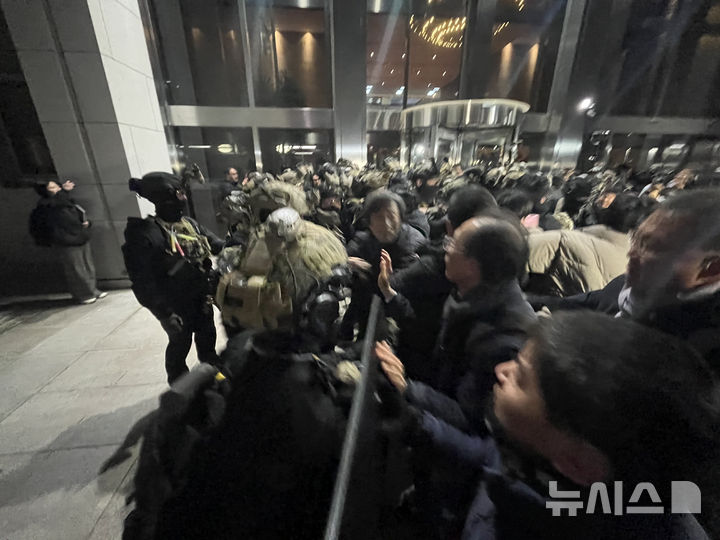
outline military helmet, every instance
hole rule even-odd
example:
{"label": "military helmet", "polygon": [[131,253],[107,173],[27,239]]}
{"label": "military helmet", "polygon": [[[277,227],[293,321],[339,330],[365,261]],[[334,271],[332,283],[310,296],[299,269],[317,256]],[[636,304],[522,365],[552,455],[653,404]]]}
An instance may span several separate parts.
{"label": "military helmet", "polygon": [[132,178],[129,181],[129,189],[137,193],[141,196],[149,200],[154,204],[159,204],[169,201],[173,201],[177,199],[177,192],[183,190],[183,185],[181,180],[177,177],[169,173],[163,172],[152,172],[144,175],[142,179]]}
{"label": "military helmet", "polygon": [[[222,276],[217,294],[217,299],[225,326],[247,328],[311,330],[315,333],[321,325],[325,326],[324,332],[315,334],[318,338],[331,339],[336,317],[330,317],[335,311],[328,304],[328,286],[326,282],[341,272],[338,268],[347,265],[347,255],[343,245],[332,232],[316,224],[303,220],[296,210],[285,207],[272,212],[268,217],[259,235],[246,254],[248,258],[259,251],[264,251],[267,262],[266,268],[257,267],[253,269],[241,263],[236,269]],[[339,294],[334,294],[336,306],[339,311]],[[308,304],[311,295],[315,300]],[[322,308],[315,307],[322,303]]]}

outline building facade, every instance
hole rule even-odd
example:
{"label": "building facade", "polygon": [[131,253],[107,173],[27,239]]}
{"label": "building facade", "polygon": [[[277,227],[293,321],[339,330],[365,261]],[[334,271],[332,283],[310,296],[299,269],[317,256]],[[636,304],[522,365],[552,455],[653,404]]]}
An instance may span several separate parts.
{"label": "building facade", "polygon": [[143,201],[127,190],[127,179],[154,170],[177,171],[196,162],[210,182],[193,188],[193,205],[197,218],[216,229],[214,183],[222,181],[225,169],[279,171],[302,161],[333,161],[342,157],[362,164],[399,156],[404,107],[441,101],[494,98],[521,100],[531,108],[519,121],[520,156],[543,167],[647,166],[665,163],[719,167],[720,0],[711,0],[227,0],[0,0],[1,91],[0,104],[0,217],[2,294],[16,292],[29,277],[33,290],[54,290],[59,272],[49,252],[33,246],[27,233],[27,218],[36,198],[24,185],[55,176],[75,179],[78,199],[94,219],[93,243],[100,278],[110,285],[126,279],[120,249],[126,216],[147,213]]}

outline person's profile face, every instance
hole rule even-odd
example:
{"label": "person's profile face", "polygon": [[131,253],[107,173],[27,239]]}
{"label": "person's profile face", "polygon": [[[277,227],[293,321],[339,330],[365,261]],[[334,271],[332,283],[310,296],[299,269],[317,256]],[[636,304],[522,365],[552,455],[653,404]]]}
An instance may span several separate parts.
{"label": "person's profile face", "polygon": [[395,242],[399,235],[402,223],[399,209],[396,203],[390,202],[380,209],[371,214],[369,227],[372,233],[379,242],[383,244],[389,244]]}
{"label": "person's profile face", "polygon": [[626,282],[632,289],[633,297],[650,308],[668,301],[672,301],[678,292],[688,289],[697,258],[702,258],[702,253],[691,249],[693,238],[693,225],[686,220],[675,217],[661,209],[649,216],[638,228],[633,235],[628,260]]}
{"label": "person's profile face", "polygon": [[465,246],[468,238],[472,235],[476,228],[472,220],[468,220],[455,230],[452,236],[446,236],[443,245],[445,253],[445,274],[447,279],[452,283],[457,284],[468,280],[468,277],[472,277],[478,270],[477,262],[466,255]]}
{"label": "person's profile face", "polygon": [[535,346],[533,342],[528,342],[513,360],[498,364],[495,368],[497,382],[493,388],[493,413],[505,433],[514,441],[540,454],[545,446],[544,439],[548,437],[551,430],[535,367]]}

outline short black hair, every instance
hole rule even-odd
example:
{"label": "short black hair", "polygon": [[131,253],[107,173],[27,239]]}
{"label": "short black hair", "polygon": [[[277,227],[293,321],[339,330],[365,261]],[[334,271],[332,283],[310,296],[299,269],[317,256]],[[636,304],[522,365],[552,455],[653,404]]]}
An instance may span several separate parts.
{"label": "short black hair", "polygon": [[687,479],[693,480],[690,468],[716,456],[718,445],[716,428],[720,414],[720,395],[713,373],[703,358],[682,340],[632,321],[587,311],[560,312],[549,318],[541,318],[528,335],[534,347],[534,364],[549,420],[555,427],[589,442],[608,456],[617,480],[649,481]]}
{"label": "short black hair", "polygon": [[387,189],[401,198],[405,205],[405,209],[407,213],[411,213],[418,208],[419,204],[417,193],[410,181],[403,181],[401,182],[396,182],[391,185],[389,184]]}
{"label": "short black hair", "polygon": [[523,218],[532,213],[534,206],[534,201],[528,193],[520,189],[511,189],[502,191],[498,194],[497,199],[498,206],[507,210],[508,210],[520,218]]}
{"label": "short black hair", "polygon": [[688,222],[688,226],[693,228],[693,247],[709,250],[720,250],[720,188],[704,188],[692,190],[682,190],[670,197],[660,205],[658,210],[667,212]]}
{"label": "short black hair", "polygon": [[574,218],[591,195],[593,187],[597,181],[594,177],[588,176],[574,176],[564,184],[562,189],[565,201],[563,210]]}
{"label": "short black hair", "polygon": [[638,197],[637,194],[626,192],[618,194],[608,208],[597,211],[597,218],[599,223],[622,233],[627,233],[637,227],[657,207],[657,202],[648,197]]}
{"label": "short black hair", "polygon": [[532,200],[534,205],[536,205],[549,193],[551,186],[551,182],[547,176],[539,173],[528,172],[518,179],[516,183],[516,188],[525,192]]}
{"label": "short black hair", "polygon": [[363,209],[363,217],[369,220],[370,216],[387,207],[392,203],[396,204],[400,213],[401,218],[404,222],[406,211],[405,203],[402,198],[396,194],[386,189],[381,189],[375,191],[366,197]]}
{"label": "short black hair", "polygon": [[521,278],[524,274],[529,252],[526,231],[516,216],[502,209],[489,209],[474,219],[478,226],[465,242],[463,247],[465,255],[477,261],[480,266],[483,283],[494,285],[507,281]]}
{"label": "short black hair", "polygon": [[465,221],[489,209],[497,207],[497,203],[491,193],[486,189],[480,186],[472,185],[457,189],[450,198],[447,211],[447,218],[453,228],[457,228]]}

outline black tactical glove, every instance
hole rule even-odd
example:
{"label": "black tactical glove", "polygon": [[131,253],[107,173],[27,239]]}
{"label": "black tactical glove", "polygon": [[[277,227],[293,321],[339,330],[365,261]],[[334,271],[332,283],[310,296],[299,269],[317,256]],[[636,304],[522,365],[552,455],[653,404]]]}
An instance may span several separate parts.
{"label": "black tactical glove", "polygon": [[178,334],[182,332],[183,324],[183,320],[178,314],[172,313],[171,315],[163,319],[159,319],[163,328],[169,336],[173,336]]}

